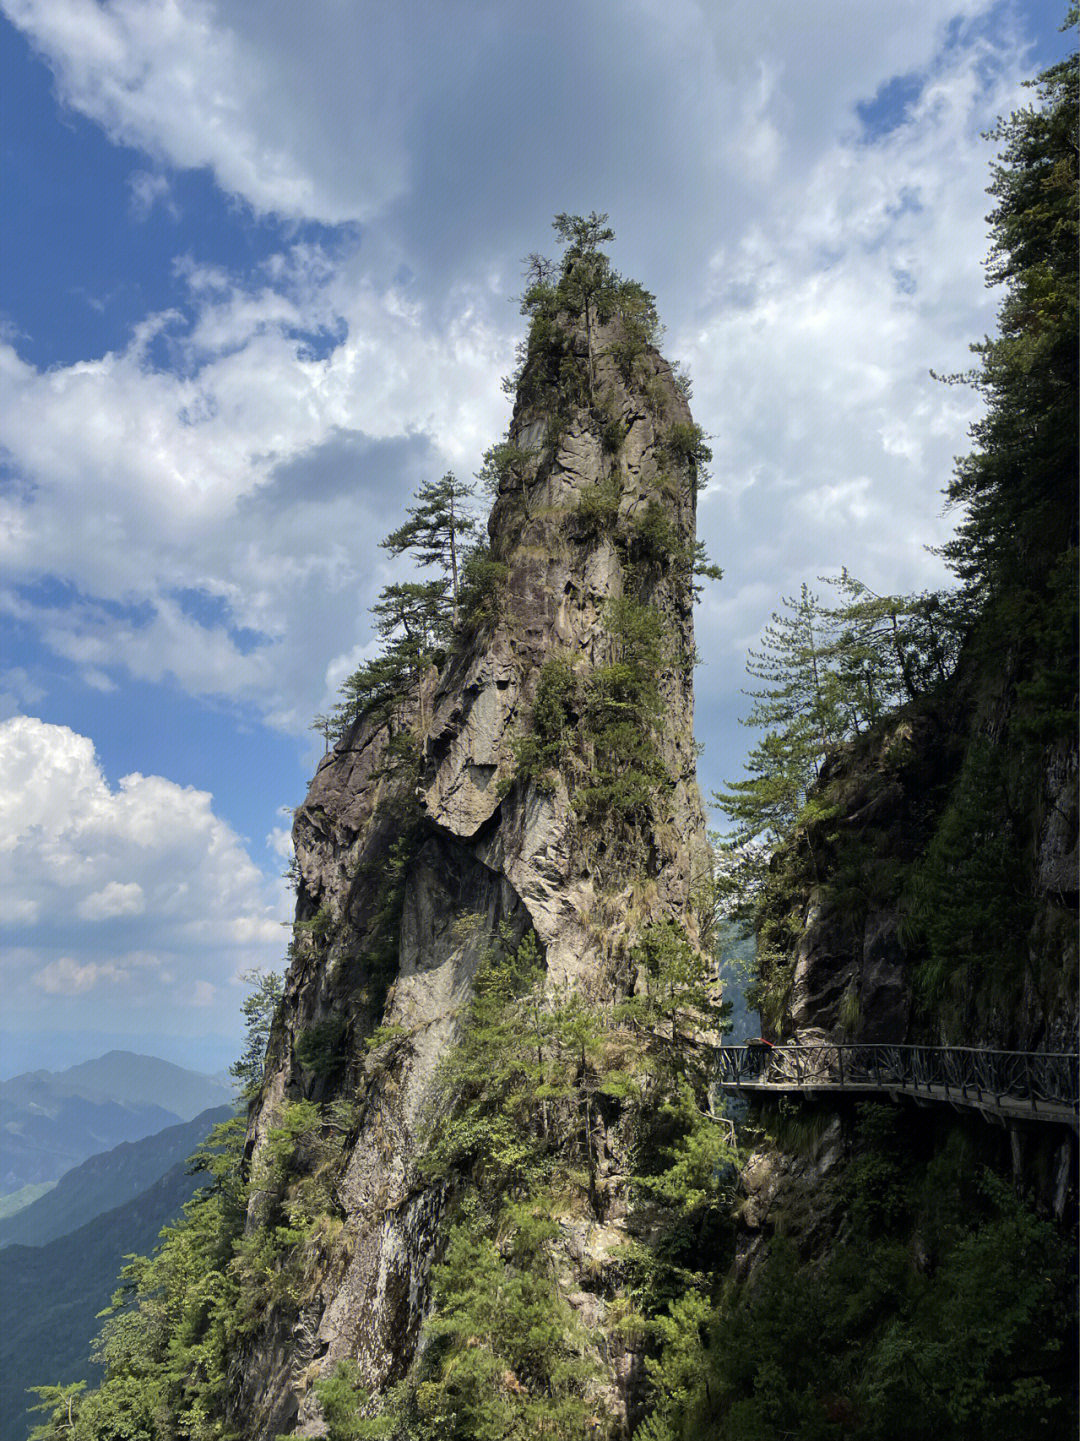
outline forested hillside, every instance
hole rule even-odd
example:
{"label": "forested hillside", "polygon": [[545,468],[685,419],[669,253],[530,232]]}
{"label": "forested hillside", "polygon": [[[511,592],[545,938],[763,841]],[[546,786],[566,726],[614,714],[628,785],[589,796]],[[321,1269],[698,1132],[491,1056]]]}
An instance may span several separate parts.
{"label": "forested hillside", "polygon": [[[130,1254],[153,1250],[163,1227],[181,1218],[184,1206],[204,1180],[181,1160],[129,1200],[102,1213],[68,1233],[40,1245],[11,1244],[0,1251],[0,1436],[5,1441],[24,1441],[35,1423],[28,1411],[36,1399],[27,1388],[45,1382],[66,1383],[101,1374],[98,1367],[89,1365],[102,1313],[116,1289],[120,1272]],[[123,1436],[123,1430],[104,1433]]]}

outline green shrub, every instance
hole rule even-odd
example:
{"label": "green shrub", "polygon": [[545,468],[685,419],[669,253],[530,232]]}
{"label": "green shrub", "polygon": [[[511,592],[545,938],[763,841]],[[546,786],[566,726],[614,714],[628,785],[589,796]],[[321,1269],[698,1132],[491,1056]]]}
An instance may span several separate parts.
{"label": "green shrub", "polygon": [[632,560],[654,567],[662,567],[679,558],[684,548],[681,544],[677,527],[668,508],[657,500],[650,500],[644,510],[635,517],[632,525],[629,547]]}
{"label": "green shrub", "polygon": [[346,1041],[347,1022],[343,1016],[334,1016],[300,1032],[297,1037],[294,1052],[297,1060],[302,1067],[317,1076],[326,1077],[339,1070],[344,1064],[347,1056]]}
{"label": "green shrub", "polygon": [[580,530],[585,537],[596,538],[612,532],[617,524],[621,497],[621,488],[617,475],[599,482],[587,484],[580,490],[575,516]]}
{"label": "green shrub", "polygon": [[485,491],[494,497],[508,484],[522,485],[528,469],[536,459],[536,453],[505,440],[489,448],[483,456],[482,468],[477,477]]}
{"label": "green shrub", "polygon": [[383,1417],[363,1419],[360,1412],[370,1399],[370,1392],[362,1383],[358,1364],[349,1358],[338,1362],[329,1374],[316,1380],[313,1388],[318,1399],[327,1426],[326,1441],[376,1441],[391,1436],[395,1424],[391,1418]]}
{"label": "green shrub", "polygon": [[509,569],[505,563],[494,559],[489,545],[473,549],[467,556],[462,567],[459,596],[460,622],[463,633],[472,633],[482,625],[496,621],[501,613]]}
{"label": "green shrub", "polygon": [[673,461],[692,464],[697,470],[706,465],[712,460],[712,451],[706,442],[704,430],[693,422],[674,422],[667,430],[661,440],[661,451]]}
{"label": "green shrub", "polygon": [[554,785],[553,772],[560,770],[573,742],[574,728],[578,707],[578,683],[572,668],[567,660],[561,657],[552,657],[545,661],[540,670],[530,730],[516,738],[513,745],[515,779],[531,780],[543,790],[550,791]]}
{"label": "green shrub", "polygon": [[604,453],[615,456],[621,450],[627,434],[627,426],[622,416],[610,408],[605,408],[602,412],[600,418],[600,441]]}
{"label": "green shrub", "polygon": [[965,986],[975,996],[984,1014],[993,1005],[1017,1003],[1027,964],[1027,939],[1035,909],[1018,816],[1012,800],[1003,747],[977,740],[970,744],[948,803],[923,854],[911,872],[905,899],[908,916],[904,934],[909,943],[922,941],[927,952],[916,977],[924,1000],[933,1006],[957,1000]]}

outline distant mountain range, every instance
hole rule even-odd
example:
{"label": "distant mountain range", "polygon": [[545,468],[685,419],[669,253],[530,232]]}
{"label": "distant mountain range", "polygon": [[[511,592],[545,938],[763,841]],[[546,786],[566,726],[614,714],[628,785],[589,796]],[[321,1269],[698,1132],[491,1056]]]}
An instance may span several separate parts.
{"label": "distant mountain range", "polygon": [[25,1186],[18,1190],[0,1195],[0,1221],[12,1217],[55,1186],[56,1182],[44,1182]]}
{"label": "distant mountain range", "polygon": [[33,1071],[0,1082],[0,1195],[56,1180],[89,1157],[107,1151],[124,1142],[133,1142],[191,1118],[210,1108],[232,1102],[232,1088],[227,1079],[200,1074],[162,1060],[125,1051],[115,1051],[60,1072]]}
{"label": "distant mountain range", "polygon": [[0,1220],[0,1247],[14,1244],[41,1246],[73,1231],[99,1215],[135,1199],[196,1150],[213,1125],[232,1114],[231,1107],[225,1106],[206,1110],[192,1120],[172,1126],[134,1142],[125,1142],[106,1152],[94,1155],[64,1175],[55,1186],[16,1214]]}

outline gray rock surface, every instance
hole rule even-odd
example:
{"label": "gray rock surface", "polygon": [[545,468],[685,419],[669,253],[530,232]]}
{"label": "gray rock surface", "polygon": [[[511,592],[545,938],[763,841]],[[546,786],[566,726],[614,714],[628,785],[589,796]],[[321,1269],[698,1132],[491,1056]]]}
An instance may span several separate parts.
{"label": "gray rock surface", "polygon": [[[436,1102],[435,1071],[453,1040],[483,951],[500,925],[517,935],[534,928],[545,952],[549,981],[610,993],[622,983],[612,959],[626,931],[626,902],[616,868],[602,864],[605,837],[586,834],[562,776],[551,793],[513,779],[513,739],[530,721],[541,664],[556,653],[581,671],[613,659],[606,605],[623,592],[624,562],[609,534],[590,534],[575,514],[583,491],[602,482],[616,490],[621,520],[659,500],[685,543],[693,543],[696,487],[692,465],[663,455],[664,429],[691,416],[665,362],[651,350],[634,385],[626,385],[608,352],[613,330],[594,334],[598,387],[614,394],[627,437],[617,456],[604,452],[597,424],[583,408],[573,411],[553,446],[545,443],[550,417],[537,406],[517,405],[508,438],[534,458],[496,497],[489,524],[493,554],[508,567],[502,610],[424,681],[423,692],[387,722],[361,722],[321,764],[293,828],[300,880],[293,961],[287,978],[284,1022],[272,1038],[266,1081],[249,1129],[249,1153],[255,1162],[283,1098],[351,1096],[359,1101],[359,1117],[338,1190],[344,1236],[299,1330],[286,1334],[272,1315],[240,1368],[236,1415],[246,1441],[268,1441],[291,1426],[312,1437],[325,1431],[310,1383],[344,1357],[356,1358],[375,1389],[401,1377],[415,1355],[428,1302],[428,1282],[444,1197],[417,1173],[416,1158]],[[667,621],[668,659],[660,680],[665,709],[659,747],[670,777],[649,842],[648,882],[635,919],[678,917],[695,936],[691,891],[708,867],[704,817],[696,782],[692,690],[693,628],[688,586],[671,570],[656,577],[649,597]],[[419,827],[420,843],[409,864],[395,963],[386,975],[371,966],[372,930],[390,848],[406,823]],[[604,1265],[621,1236],[615,1200],[606,1225],[566,1239],[567,1286],[589,1326],[599,1325],[604,1302],[574,1283],[574,1272]],[[308,1076],[295,1058],[300,1032],[333,1016],[347,1022],[348,1054],[342,1073],[326,1083]],[[411,725],[422,739],[419,779],[386,774],[390,738]],[[624,1405],[634,1366],[624,1355],[613,1359],[610,1405]],[[362,1040],[380,1024],[401,1029],[368,1054]],[[321,915],[325,941],[317,943],[311,922]],[[617,1192],[617,1164],[607,1182]]]}

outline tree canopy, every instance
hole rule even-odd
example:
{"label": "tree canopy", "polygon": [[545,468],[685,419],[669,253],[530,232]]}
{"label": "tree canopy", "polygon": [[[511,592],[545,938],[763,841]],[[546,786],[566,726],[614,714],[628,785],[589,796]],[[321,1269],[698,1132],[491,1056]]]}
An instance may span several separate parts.
{"label": "tree canopy", "polygon": [[[972,427],[975,448],[960,462],[946,495],[964,512],[945,553],[961,581],[985,603],[1013,587],[1044,591],[1061,553],[1076,550],[1077,536],[1078,408],[1077,304],[1078,230],[1079,60],[1075,52],[1031,82],[1040,102],[1011,113],[990,134],[1002,146],[988,193],[997,201],[990,215],[991,245],[987,282],[1004,287],[996,334],[971,346],[980,364],[969,378],[986,398],[987,414]],[[1074,6],[1066,24],[1077,24]]]}

